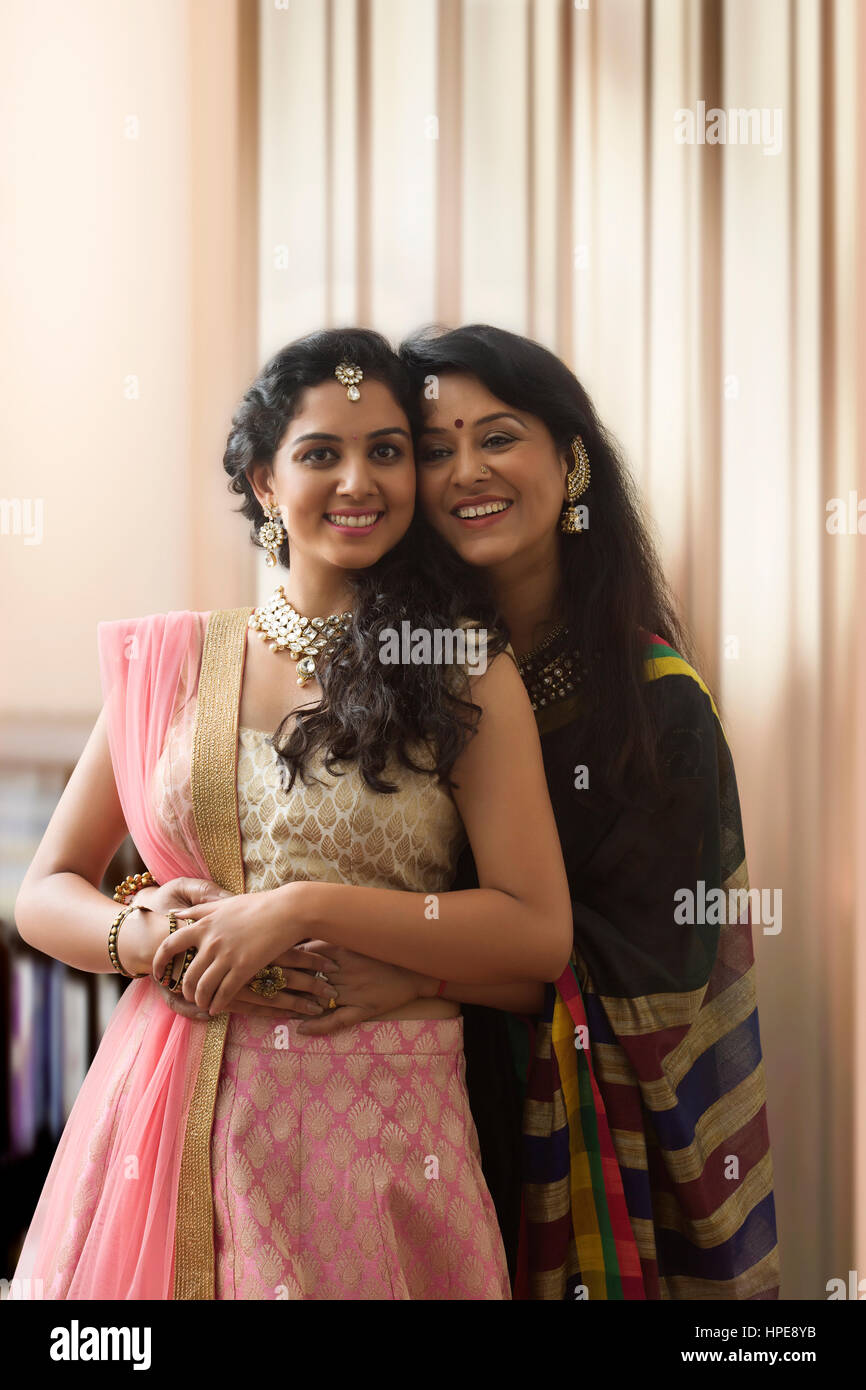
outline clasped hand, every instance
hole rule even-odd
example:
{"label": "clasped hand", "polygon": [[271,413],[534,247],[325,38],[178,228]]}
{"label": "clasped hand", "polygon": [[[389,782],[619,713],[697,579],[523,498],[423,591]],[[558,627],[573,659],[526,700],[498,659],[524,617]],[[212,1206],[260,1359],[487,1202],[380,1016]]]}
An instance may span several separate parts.
{"label": "clasped hand", "polygon": [[[179,929],[167,935],[158,945],[152,960],[152,975],[159,984],[170,962],[192,947],[197,951],[185,974],[182,989],[183,998],[201,1012],[214,1016],[225,1011],[237,1000],[260,1001],[260,997],[249,989],[250,980],[265,966],[276,963],[297,967],[297,978],[292,971],[286,985],[326,1000],[336,993],[326,981],[315,978],[315,970],[335,969],[335,963],[324,955],[302,950],[298,944],[302,939],[302,928],[292,926],[285,895],[274,890],[230,895],[186,906],[176,913]],[[299,1002],[286,990],[271,997],[271,1003],[295,1009]]]}
{"label": "clasped hand", "polygon": [[[159,887],[140,890],[135,900],[156,914],[175,910],[179,922],[186,918],[189,924],[160,939],[151,960],[153,976],[159,983],[171,959],[179,971],[187,943],[196,946],[197,954],[185,973],[182,994],[161,987],[166,1004],[181,1016],[204,1019],[225,1009],[245,1015],[300,1019],[300,1032],[322,1035],[371,1019],[431,992],[429,980],[415,973],[323,941],[308,941],[285,947],[291,934],[286,925],[291,910],[271,892],[232,895],[207,880],[179,878]],[[280,964],[285,974],[285,989],[265,999],[248,988],[255,971],[268,964]],[[230,942],[237,944],[241,930],[245,947],[255,940],[258,950],[233,956]],[[243,984],[225,1004],[221,1002],[232,985],[229,978],[232,964]],[[215,919],[214,909],[228,901],[238,906]],[[263,942],[278,942],[273,955]],[[316,970],[328,975],[328,980],[315,977]],[[329,1009],[329,1000],[336,998],[339,1006]],[[267,937],[255,936],[264,925]],[[218,970],[223,971],[217,988]]]}

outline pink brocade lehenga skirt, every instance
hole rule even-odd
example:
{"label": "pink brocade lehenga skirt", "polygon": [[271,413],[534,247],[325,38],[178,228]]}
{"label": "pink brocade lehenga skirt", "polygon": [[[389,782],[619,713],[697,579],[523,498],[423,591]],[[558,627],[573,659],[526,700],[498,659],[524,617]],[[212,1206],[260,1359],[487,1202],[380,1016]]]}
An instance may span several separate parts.
{"label": "pink brocade lehenga skirt", "polygon": [[323,1037],[303,1036],[292,1021],[277,1029],[268,1019],[233,1015],[226,1038],[211,1143],[215,1214],[217,1299],[365,1300],[508,1300],[511,1296],[505,1255],[493,1203],[482,1173],[478,1140],[466,1093],[462,1018],[369,1022]]}

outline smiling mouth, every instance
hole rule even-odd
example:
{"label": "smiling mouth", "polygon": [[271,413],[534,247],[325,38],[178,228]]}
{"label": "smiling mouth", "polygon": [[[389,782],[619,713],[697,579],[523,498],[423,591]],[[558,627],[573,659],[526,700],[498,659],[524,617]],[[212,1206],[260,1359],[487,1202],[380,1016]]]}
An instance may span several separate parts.
{"label": "smiling mouth", "polygon": [[462,520],[466,520],[489,516],[509,509],[514,504],[509,500],[504,499],[493,502],[487,502],[476,505],[465,505],[454,508],[451,514]]}
{"label": "smiling mouth", "polygon": [[384,515],[384,511],[373,511],[365,513],[327,513],[323,516],[329,524],[337,529],[349,531],[360,531],[369,532]]}

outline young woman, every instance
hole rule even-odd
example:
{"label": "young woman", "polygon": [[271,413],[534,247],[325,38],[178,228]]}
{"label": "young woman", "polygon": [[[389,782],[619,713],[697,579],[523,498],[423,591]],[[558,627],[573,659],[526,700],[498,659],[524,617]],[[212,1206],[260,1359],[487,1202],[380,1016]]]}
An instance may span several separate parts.
{"label": "young woman", "polygon": [[[320,936],[425,976],[499,981],[524,1002],[560,973],[571,949],[568,889],[530,706],[513,661],[491,628],[485,662],[385,664],[381,641],[395,630],[459,632],[487,615],[454,587],[446,553],[432,575],[414,566],[414,396],[406,370],[378,334],[347,331],[315,335],[281,350],[262,371],[235,415],[224,464],[262,543],[289,568],[286,584],[262,609],[166,614],[99,625],[105,705],[25,879],[15,907],[19,931],[36,947],[81,969],[136,975],[120,1001],[65,1129],[15,1274],[41,1280],[47,1298],[508,1299],[505,1256],[466,1097],[460,1007],[432,991],[328,1038],[309,1037],[259,1002],[308,1007],[336,1002],[328,954],[304,951],[300,944]],[[121,911],[95,888],[128,830],[157,884]],[[467,836],[478,867],[478,887],[447,892]],[[183,1013],[165,1007],[166,982],[188,1002]],[[184,923],[170,910],[199,898]]]}
{"label": "young woman", "polygon": [[[733,763],[712,696],[694,667],[625,469],[581,385],[561,361],[537,344],[487,325],[419,335],[401,348],[425,405],[425,421],[417,443],[420,500],[432,531],[487,582],[504,620],[536,713],[548,783],[569,875],[574,933],[572,961],[531,1020],[506,1019],[501,1010],[530,1013],[499,987],[448,982],[442,996],[464,1002],[469,1091],[485,1164],[516,1275],[515,1296],[528,1298],[769,1299],[778,1297],[779,1268],[743,837]],[[324,934],[310,946],[335,957],[341,1009],[301,1030],[324,1034],[430,990],[432,981],[341,949]],[[522,1111],[522,1203],[510,1125]],[[475,881],[468,853],[456,879],[464,887]]]}

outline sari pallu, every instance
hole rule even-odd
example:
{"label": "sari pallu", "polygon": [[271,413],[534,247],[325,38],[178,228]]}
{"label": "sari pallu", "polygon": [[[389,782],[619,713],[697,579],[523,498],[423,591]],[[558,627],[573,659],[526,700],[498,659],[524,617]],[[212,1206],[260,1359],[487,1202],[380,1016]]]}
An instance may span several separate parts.
{"label": "sari pallu", "polygon": [[[228,1013],[206,1022],[182,1018],[167,1008],[153,979],[132,980],[119,1001],[67,1122],[26,1238],[14,1277],[41,1281],[43,1297],[57,1299],[158,1299],[212,1297],[214,1271],[212,1190],[210,1181],[209,1138]],[[238,640],[227,644],[235,656],[228,666],[219,657],[222,638],[244,628],[249,608],[213,613],[178,612],[98,624],[98,644],[106,726],[118,793],[127,827],[145,865],[160,884],[179,876],[208,877],[232,893],[244,891],[233,769],[236,765],[238,701],[245,647]],[[170,724],[189,719],[192,752],[194,825],[170,843],[157,825],[149,790]]]}
{"label": "sari pallu", "polygon": [[[530,1021],[504,1017],[491,1010],[465,1009],[467,1080],[485,1165],[515,1277],[515,1299],[772,1299],[778,1297],[780,1276],[750,920],[675,922],[676,891],[724,890],[749,888],[733,762],[712,698],[700,678],[667,643],[652,637],[645,652],[646,693],[654,708],[670,789],[663,804],[620,806],[603,793],[575,791],[573,770],[579,762],[592,768],[591,750],[576,742],[577,703],[561,702],[538,716],[546,771],[572,892],[576,945],[569,968],[547,991],[543,1013]],[[516,1202],[506,1156],[513,1143],[480,1100],[490,1080],[491,1033],[508,1036],[512,1061],[509,1082],[522,1100],[522,1196]],[[458,886],[469,884],[465,867]]]}

